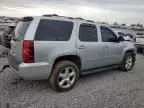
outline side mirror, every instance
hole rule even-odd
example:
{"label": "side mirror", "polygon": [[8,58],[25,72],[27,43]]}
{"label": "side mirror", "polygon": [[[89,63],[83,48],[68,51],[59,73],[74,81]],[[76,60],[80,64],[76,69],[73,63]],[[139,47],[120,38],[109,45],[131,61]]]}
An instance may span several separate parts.
{"label": "side mirror", "polygon": [[123,36],[119,36],[118,41],[124,41],[125,40]]}

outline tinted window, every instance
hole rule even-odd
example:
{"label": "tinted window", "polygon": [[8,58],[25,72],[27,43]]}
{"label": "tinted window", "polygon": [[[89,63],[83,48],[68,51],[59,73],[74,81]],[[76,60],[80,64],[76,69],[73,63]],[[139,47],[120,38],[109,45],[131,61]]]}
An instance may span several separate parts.
{"label": "tinted window", "polygon": [[73,22],[64,21],[52,20],[42,19],[44,20],[41,20],[37,29],[36,33],[35,40],[48,41],[68,41],[70,38],[72,32],[73,26]]}
{"label": "tinted window", "polygon": [[31,22],[32,21],[27,21],[29,22],[19,22],[17,26],[16,25],[15,34],[15,38],[19,38],[23,39],[26,32]]}
{"label": "tinted window", "polygon": [[116,40],[116,36],[109,28],[102,26],[100,27],[101,31],[102,41],[105,42],[115,42]]}
{"label": "tinted window", "polygon": [[95,25],[89,24],[82,24],[80,25],[79,34],[79,39],[80,41],[89,42],[97,42],[98,41],[97,30]]}

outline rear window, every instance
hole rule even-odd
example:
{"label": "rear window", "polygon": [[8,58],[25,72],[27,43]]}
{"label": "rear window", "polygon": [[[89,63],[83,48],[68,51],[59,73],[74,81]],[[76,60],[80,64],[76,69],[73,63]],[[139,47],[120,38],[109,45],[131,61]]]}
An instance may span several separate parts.
{"label": "rear window", "polygon": [[17,38],[24,39],[24,36],[31,22],[32,21],[24,22],[21,21],[21,23],[20,21],[16,27],[15,32],[15,38],[16,38],[19,39]]}
{"label": "rear window", "polygon": [[72,32],[73,26],[73,22],[66,21],[52,20],[42,19],[40,22],[36,32],[35,40],[44,41],[68,41],[70,38]]}

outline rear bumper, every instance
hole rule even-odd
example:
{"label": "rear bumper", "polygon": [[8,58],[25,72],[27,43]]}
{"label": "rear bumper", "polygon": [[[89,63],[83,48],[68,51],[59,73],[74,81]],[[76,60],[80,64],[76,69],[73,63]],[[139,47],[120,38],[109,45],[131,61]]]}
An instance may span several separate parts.
{"label": "rear bumper", "polygon": [[34,63],[28,64],[24,63],[18,64],[13,61],[8,57],[8,60],[10,67],[12,70],[13,71],[19,76],[24,79],[29,80],[37,80],[48,79],[50,75],[51,71],[51,66],[46,62]]}

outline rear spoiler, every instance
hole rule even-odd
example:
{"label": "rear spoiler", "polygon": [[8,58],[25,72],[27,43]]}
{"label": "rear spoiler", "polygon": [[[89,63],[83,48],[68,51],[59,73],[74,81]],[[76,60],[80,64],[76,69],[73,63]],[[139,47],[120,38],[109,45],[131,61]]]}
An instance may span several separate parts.
{"label": "rear spoiler", "polygon": [[20,21],[25,22],[32,21],[33,19],[33,17],[24,17],[20,19]]}

